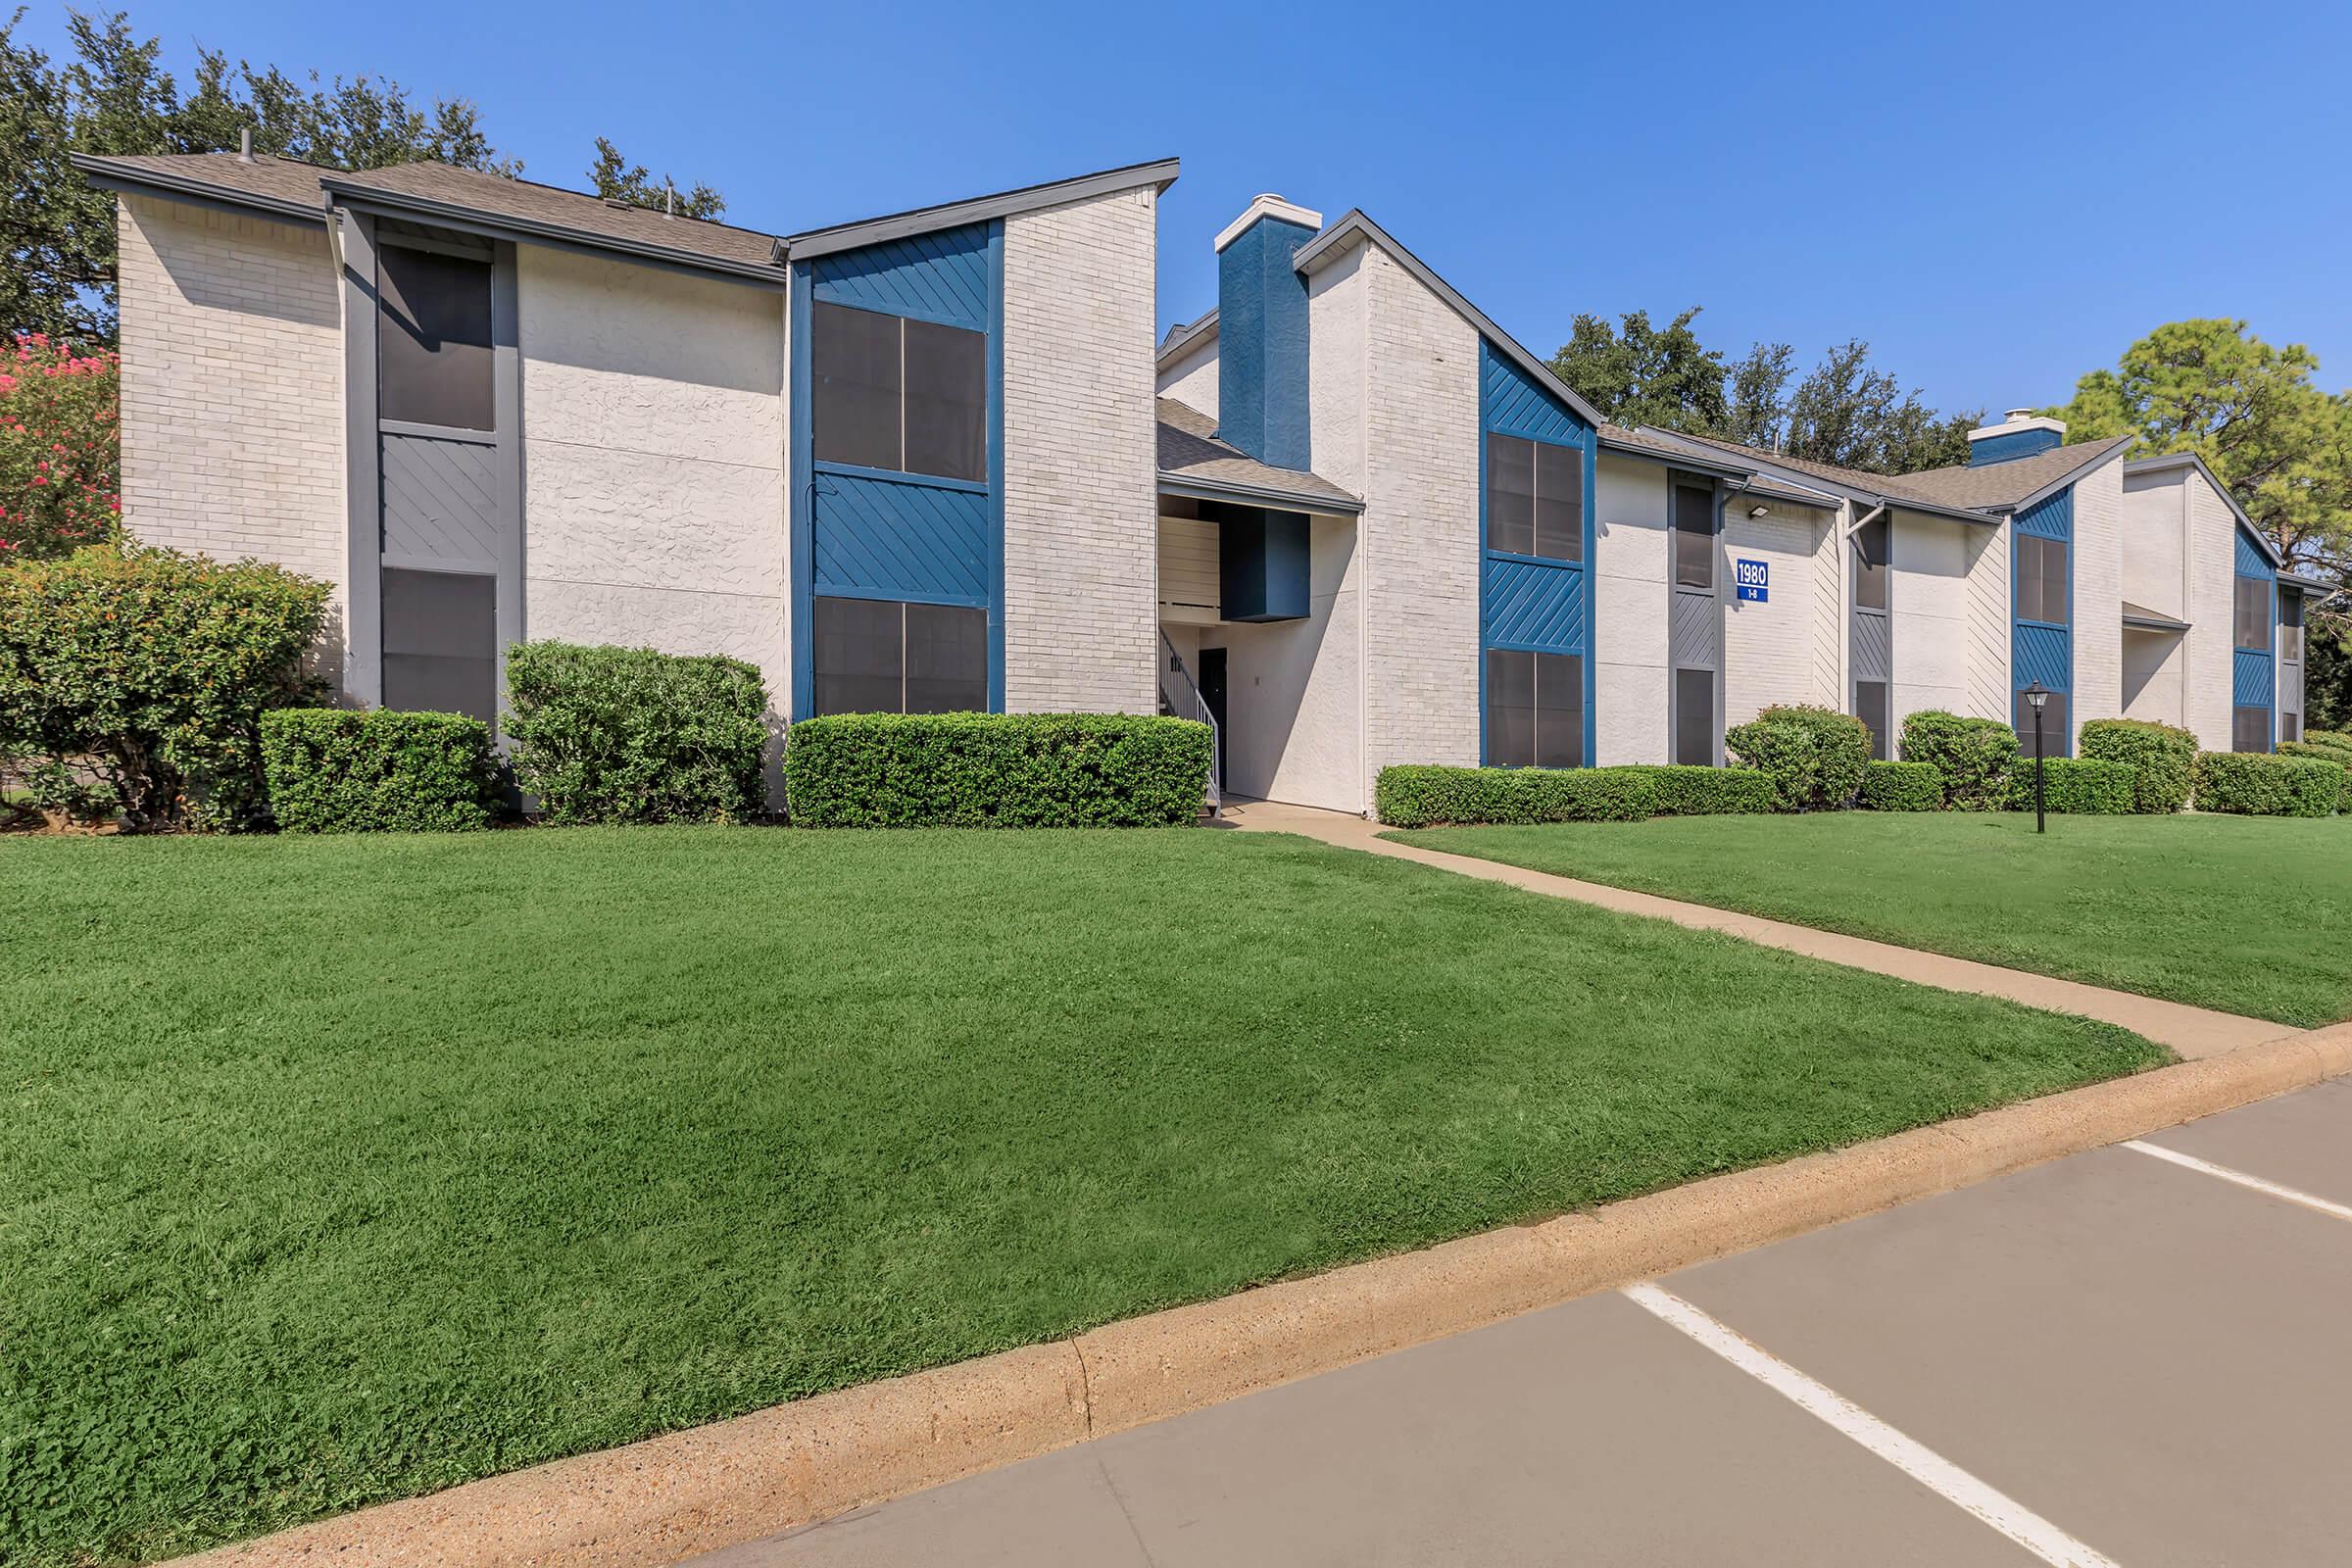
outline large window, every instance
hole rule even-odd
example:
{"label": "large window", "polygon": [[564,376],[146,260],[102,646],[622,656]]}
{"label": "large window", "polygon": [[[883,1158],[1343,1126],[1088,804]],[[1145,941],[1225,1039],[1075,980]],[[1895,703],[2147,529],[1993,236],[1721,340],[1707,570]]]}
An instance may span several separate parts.
{"label": "large window", "polygon": [[1888,574],[1889,555],[1889,524],[1885,515],[1857,526],[1852,536],[1855,554],[1854,602],[1857,608],[1884,611],[1889,608]]}
{"label": "large window", "polygon": [[494,429],[491,331],[491,265],[486,261],[422,251],[388,242],[379,251],[378,269],[381,308],[377,311],[380,418],[476,430]]}
{"label": "large window", "polygon": [[1713,765],[1718,730],[1715,710],[1716,679],[1714,670],[1683,668],[1674,672],[1675,735],[1674,762],[1694,765]]}
{"label": "large window", "polygon": [[[2046,697],[2041,715],[2041,732],[2044,755],[2054,757],[2065,755],[2069,728],[2069,695],[2061,692],[2052,692]],[[2031,759],[2034,754],[2034,711],[2021,690],[2013,697],[2013,725],[2019,738],[2021,756]]]}
{"label": "large window", "polygon": [[1582,658],[1575,656],[1493,649],[1486,652],[1487,764],[1497,766],[1573,767],[1583,765],[1584,693]]}
{"label": "large window", "polygon": [[459,712],[493,723],[497,718],[495,576],[385,567],[381,576],[382,707],[395,710]]}
{"label": "large window", "polygon": [[1672,517],[1675,545],[1675,581],[1679,587],[1709,588],[1715,585],[1716,569],[1715,538],[1717,514],[1712,487],[1677,481],[1673,488]]}
{"label": "large window", "polygon": [[2060,625],[2070,624],[2067,543],[2021,533],[2016,536],[2017,556],[2015,574],[2016,612],[2017,618]]}
{"label": "large window", "polygon": [[973,481],[986,480],[986,341],[983,333],[820,302],[812,310],[811,340],[813,454],[818,461]]}
{"label": "large window", "polygon": [[1889,759],[1890,703],[1888,682],[1873,680],[1860,680],[1855,683],[1855,714],[1868,728],[1870,736],[1870,757],[1884,761]]}
{"label": "large window", "polygon": [[1583,560],[1583,449],[1491,433],[1487,437],[1487,546],[1494,551],[1572,562]]}
{"label": "large window", "polygon": [[2279,615],[2280,629],[2280,658],[2287,662],[2301,662],[2304,657],[2304,632],[2305,620],[2303,597],[2298,592],[2281,595]]}
{"label": "large window", "polygon": [[2232,750],[2242,753],[2259,753],[2272,751],[2271,738],[2270,711],[2266,707],[2238,706],[2232,710]]}
{"label": "large window", "polygon": [[867,712],[932,712],[985,710],[988,705],[987,612],[979,608],[829,597],[815,599],[812,638],[813,700],[817,713]]}
{"label": "large window", "polygon": [[2271,584],[2268,579],[2240,575],[2235,578],[2234,614],[2234,644],[2241,649],[2269,652],[2272,645],[2271,618]]}

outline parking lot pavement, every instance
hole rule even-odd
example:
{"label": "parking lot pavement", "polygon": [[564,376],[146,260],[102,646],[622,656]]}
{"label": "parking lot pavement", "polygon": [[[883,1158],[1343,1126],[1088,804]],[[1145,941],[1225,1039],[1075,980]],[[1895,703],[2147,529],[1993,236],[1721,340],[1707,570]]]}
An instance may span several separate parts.
{"label": "parking lot pavement", "polygon": [[872,1564],[1844,1563],[2339,1564],[2352,1557],[2352,1489],[2340,1484],[2352,1438],[2352,1084],[2331,1084],[2158,1135],[1985,1184],[1248,1397],[700,1559],[705,1568],[806,1568]]}

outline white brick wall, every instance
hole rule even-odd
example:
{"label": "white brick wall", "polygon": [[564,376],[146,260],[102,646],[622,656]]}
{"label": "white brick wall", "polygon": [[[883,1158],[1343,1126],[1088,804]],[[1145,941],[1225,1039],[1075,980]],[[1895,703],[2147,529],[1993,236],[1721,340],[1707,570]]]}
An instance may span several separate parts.
{"label": "white brick wall", "polygon": [[1891,684],[1889,720],[1897,729],[1905,715],[1925,710],[1963,711],[1968,699],[1969,564],[1970,532],[1985,526],[1898,510],[1892,513],[1890,593],[1893,680]]}
{"label": "white brick wall", "polygon": [[2232,745],[2235,519],[2227,502],[2200,474],[2192,472],[2186,479],[2188,515],[2188,619],[2191,623],[2183,671],[2185,725],[2197,734],[2202,749],[2228,751]]}
{"label": "white brick wall", "polygon": [[1155,192],[1145,188],[1009,218],[1004,234],[1005,700],[1008,710],[1153,711],[1156,708],[1156,424],[1154,413]]}
{"label": "white brick wall", "polygon": [[1478,334],[1468,322],[1378,247],[1367,244],[1361,264],[1368,296],[1366,318],[1364,528],[1366,600],[1371,633],[1366,674],[1366,770],[1372,774],[1393,763],[1475,764],[1479,760],[1480,566]]}
{"label": "white brick wall", "polygon": [[2122,551],[2123,499],[2121,456],[2074,482],[2073,598],[2074,690],[2070,711],[2072,722],[2123,716],[2121,616],[2124,564]]}
{"label": "white brick wall", "polygon": [[[1762,519],[1746,515],[1753,503],[1735,496],[1726,510],[1724,564],[1724,727],[1747,723],[1764,706],[1818,703],[1842,708],[1834,691],[1823,693],[1816,682],[1814,639],[1819,597],[1837,598],[1837,581],[1819,582],[1816,576],[1820,541],[1834,523],[1834,514],[1775,500]],[[1768,598],[1761,603],[1740,601],[1736,590],[1738,560],[1759,560],[1769,566]]]}
{"label": "white brick wall", "polygon": [[340,291],[324,229],[143,198],[127,198],[120,206],[122,486],[123,521],[129,533],[148,543],[232,560],[249,556],[335,583],[337,614],[319,664],[328,673],[340,669],[340,609],[346,568]]}
{"label": "white brick wall", "polygon": [[1669,611],[1668,470],[1661,465],[1603,456],[1597,461],[1592,589],[1597,596],[1594,607],[1595,764],[1661,763],[1668,760],[1669,679],[1667,670]]}

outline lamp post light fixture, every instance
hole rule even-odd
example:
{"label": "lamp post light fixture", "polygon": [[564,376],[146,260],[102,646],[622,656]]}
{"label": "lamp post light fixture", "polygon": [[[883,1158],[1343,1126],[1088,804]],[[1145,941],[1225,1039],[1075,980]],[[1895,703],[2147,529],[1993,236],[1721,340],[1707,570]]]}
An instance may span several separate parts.
{"label": "lamp post light fixture", "polygon": [[2035,779],[2034,787],[2037,834],[2045,832],[2043,711],[2050,693],[2035,680],[2022,694],[2034,712]]}

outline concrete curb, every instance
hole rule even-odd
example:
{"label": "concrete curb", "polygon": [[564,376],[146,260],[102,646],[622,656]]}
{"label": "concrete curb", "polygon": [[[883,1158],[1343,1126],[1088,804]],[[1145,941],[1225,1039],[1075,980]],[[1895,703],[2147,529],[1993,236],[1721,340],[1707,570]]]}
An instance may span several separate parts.
{"label": "concrete curb", "polygon": [[827,1395],[741,1417],[345,1515],[181,1561],[210,1568],[364,1563],[373,1568],[645,1568],[771,1535],[884,1499],[1523,1313],[2352,1073],[2352,1023],[2078,1089],[1816,1155],[1707,1179],[1585,1212],[1502,1230],[1106,1326],[1071,1339]]}

